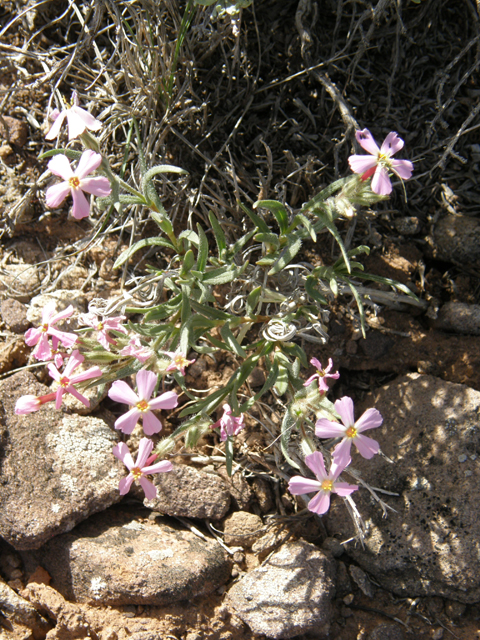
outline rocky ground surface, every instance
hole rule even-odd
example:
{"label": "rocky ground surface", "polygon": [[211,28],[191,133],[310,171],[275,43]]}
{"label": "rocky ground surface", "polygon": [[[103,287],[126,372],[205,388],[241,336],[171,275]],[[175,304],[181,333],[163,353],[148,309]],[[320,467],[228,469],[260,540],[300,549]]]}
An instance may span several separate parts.
{"label": "rocky ground surface", "polygon": [[[440,1],[320,3],[267,0],[211,28],[210,20],[196,19],[185,48],[197,71],[180,61],[178,99],[167,117],[144,110],[145,96],[152,96],[151,77],[109,72],[97,94],[107,117],[110,104],[101,91],[125,80],[114,102],[125,111],[133,99],[143,123],[163,122],[150,136],[168,145],[167,161],[190,170],[192,183],[181,188],[165,186],[164,199],[180,221],[212,208],[235,217],[236,199],[284,198],[295,208],[346,168],[355,122],[379,131],[399,130],[416,165],[415,180],[406,185],[408,200],[398,195],[343,226],[340,233],[372,246],[365,270],[406,283],[420,298],[416,305],[387,293],[367,319],[369,331],[363,339],[349,302],[340,298],[331,310],[328,343],[305,349],[324,363],[331,357],[342,375],[331,389],[332,399],[351,394],[360,409],[375,406],[385,419],[377,434],[383,454],[368,462],[357,458],[349,482],[366,483],[354,497],[365,528],[364,545],[358,541],[346,503],[336,496],[327,517],[315,517],[289,494],[285,480],[273,472],[275,461],[264,432],[250,419],[237,441],[243,462],[229,479],[219,443],[208,437],[198,450],[173,456],[174,472],[155,476],[158,498],[148,502],[136,488],[121,500],[117,484],[125,469],[110,453],[120,434],[112,427],[120,408],[94,389],[90,393],[91,410],[70,399],[59,412],[47,407],[25,417],[12,411],[19,395],[48,393],[51,382],[44,369],[36,366],[22,335],[38,323],[44,304],[53,297],[61,310],[70,304],[83,313],[92,299],[120,295],[122,275],[111,267],[128,242],[121,227],[94,242],[91,222],[69,219],[67,208],[46,213],[42,190],[51,178],[45,175],[43,122],[52,86],[62,73],[65,92],[78,82],[88,95],[118,48],[102,31],[97,41],[108,52],[98,69],[94,39],[78,24],[78,14],[91,18],[86,2],[73,20],[68,3],[44,3],[44,14],[30,3],[0,0],[0,87],[3,98],[0,121],[0,300],[0,637],[10,640],[248,640],[262,637],[337,640],[480,640],[480,520],[477,502],[480,486],[480,267],[478,81],[480,19],[474,3]],[[185,378],[192,388],[214,388],[229,378],[234,362],[201,356]],[[322,236],[317,245],[306,243],[302,258],[316,265],[331,260],[331,242]],[[98,30],[117,9],[109,3],[98,3],[91,26]],[[168,29],[182,21],[172,3],[165,2]],[[260,388],[266,376],[260,366],[249,379],[252,388]],[[128,443],[135,448],[142,434],[135,430]],[[196,206],[180,209],[180,194]],[[82,42],[72,58],[70,44]]]}

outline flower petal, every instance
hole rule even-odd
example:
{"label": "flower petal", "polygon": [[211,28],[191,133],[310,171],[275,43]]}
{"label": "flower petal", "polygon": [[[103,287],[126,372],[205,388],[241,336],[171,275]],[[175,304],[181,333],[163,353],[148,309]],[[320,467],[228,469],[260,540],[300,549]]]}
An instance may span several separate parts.
{"label": "flower petal", "polygon": [[25,343],[29,346],[34,346],[40,339],[42,335],[43,331],[39,328],[29,328],[25,334],[24,339]]}
{"label": "flower petal", "polygon": [[78,178],[82,179],[91,173],[101,165],[102,159],[102,155],[90,149],[83,152],[76,170],[75,174]]}
{"label": "flower petal", "polygon": [[76,219],[81,219],[89,216],[90,212],[90,204],[83,192],[80,188],[71,189],[72,193],[73,201],[72,216]]}
{"label": "flower petal", "polygon": [[53,363],[49,363],[48,366],[49,374],[52,378],[58,382],[60,381],[61,377],[61,375]]}
{"label": "flower petal", "polygon": [[378,442],[366,436],[359,434],[353,441],[359,452],[365,459],[370,459],[380,451],[380,447]]}
{"label": "flower petal", "polygon": [[373,192],[379,195],[388,195],[392,192],[392,187],[390,179],[387,170],[383,167],[378,166],[372,179],[371,188]]}
{"label": "flower petal", "polygon": [[63,375],[69,378],[73,372],[84,360],[84,356],[80,354],[79,350],[74,350],[71,355],[67,364]]}
{"label": "flower petal", "polygon": [[92,131],[98,131],[102,126],[102,122],[94,118],[89,112],[84,109],[79,107],[78,105],[74,105],[70,110],[79,120],[81,120],[85,127]]}
{"label": "flower petal", "polygon": [[[67,109],[66,114],[68,126],[68,139],[72,140],[76,138],[80,135],[84,133],[86,126],[82,119],[74,110],[74,107]],[[76,108],[79,109],[79,107]]]}
{"label": "flower petal", "polygon": [[114,456],[118,459],[130,470],[135,466],[133,459],[131,455],[128,447],[123,441],[114,446],[113,451]]}
{"label": "flower petal", "polygon": [[365,155],[351,155],[348,160],[350,168],[353,172],[358,174],[362,174],[371,169],[377,165],[377,158],[373,156]]}
{"label": "flower petal", "polygon": [[67,114],[67,110],[63,110],[60,114],[56,108],[50,115],[50,117],[54,116],[55,112],[58,114],[55,119],[54,123],[47,134],[46,133],[45,139],[52,140],[58,137],[61,127],[65,118]]}
{"label": "flower petal", "polygon": [[391,162],[393,172],[399,177],[404,180],[410,179],[414,168],[413,163],[407,160],[400,160],[392,159]]}
{"label": "flower petal", "polygon": [[136,380],[137,387],[139,396],[142,400],[149,400],[157,383],[158,379],[158,375],[151,371],[146,370],[142,370],[137,373]]}
{"label": "flower petal", "polygon": [[[70,305],[65,309],[55,314],[54,312],[55,308],[55,301],[52,301],[54,306],[53,307],[53,312],[48,317],[49,323],[54,324],[61,320],[65,319],[69,317],[74,313],[74,309],[73,305]],[[47,304],[43,311],[45,312],[48,306]]]}
{"label": "flower petal", "polygon": [[45,199],[47,207],[51,208],[55,208],[59,207],[70,193],[71,192],[71,188],[68,182],[63,182],[51,186],[47,190],[45,194]]}
{"label": "flower petal", "polygon": [[142,438],[139,443],[139,447],[136,462],[136,466],[143,470],[145,464],[150,455],[153,448],[153,441],[147,438]]}
{"label": "flower petal", "polygon": [[61,406],[62,402],[63,394],[65,393],[65,389],[61,386],[57,389],[56,394],[56,402],[55,406],[56,410],[59,410]]}
{"label": "flower petal", "polygon": [[123,381],[115,381],[112,385],[108,392],[108,396],[113,400],[117,402],[135,406],[140,400],[140,399],[131,388],[128,384]]}
{"label": "flower petal", "polygon": [[86,192],[92,194],[96,196],[104,197],[110,195],[112,190],[110,185],[110,181],[106,177],[98,176],[96,177],[85,178],[81,180],[81,189]]}
{"label": "flower petal", "polygon": [[344,425],[347,427],[353,426],[355,424],[354,413],[354,404],[352,398],[345,396],[338,400],[334,403],[334,407],[337,412],[340,416]]}
{"label": "flower petal", "polygon": [[54,327],[50,327],[47,332],[48,334],[56,337],[60,341],[61,341],[64,346],[68,348],[72,347],[77,341],[78,337],[76,334],[65,332],[59,330]]}
{"label": "flower petal", "polygon": [[143,475],[139,480],[141,486],[145,494],[145,496],[148,500],[152,500],[156,498],[157,494],[157,490],[155,486],[146,478]]}
{"label": "flower petal", "polygon": [[380,152],[389,156],[393,155],[399,151],[404,147],[404,141],[400,138],[396,132],[390,132],[386,137],[381,147]]}
{"label": "flower petal", "polygon": [[149,406],[153,409],[171,409],[175,408],[178,404],[178,395],[174,391],[169,391],[163,393],[159,396],[149,401]]}
{"label": "flower petal", "polygon": [[52,174],[56,175],[62,178],[67,181],[74,175],[69,161],[67,157],[62,154],[58,154],[51,159],[48,164],[48,168]]}
{"label": "flower petal", "polygon": [[378,156],[380,150],[372,135],[369,130],[365,128],[365,129],[356,132],[356,138],[362,148],[369,152],[371,155]]}
{"label": "flower petal", "polygon": [[294,495],[301,495],[310,493],[319,490],[321,485],[318,481],[300,476],[293,476],[289,481],[289,491]]}
{"label": "flower petal", "polygon": [[354,492],[354,491],[358,490],[358,485],[351,485],[347,483],[340,482],[335,484],[332,490],[334,492],[341,496],[347,496]]}
{"label": "flower petal", "polygon": [[162,429],[162,424],[158,418],[150,411],[143,414],[143,430],[146,435],[152,435],[161,431]]}
{"label": "flower petal", "polygon": [[98,366],[94,366],[83,372],[74,375],[70,379],[72,383],[77,383],[96,377],[100,377],[102,374],[102,370]]}
{"label": "flower petal", "polygon": [[344,436],[345,432],[345,426],[339,423],[334,422],[323,418],[321,418],[316,422],[315,431],[315,435],[320,438],[324,438],[337,437]]}
{"label": "flower petal", "polygon": [[132,433],[137,423],[139,417],[141,413],[138,409],[134,407],[124,414],[117,419],[115,423],[115,429],[121,430],[123,433],[130,434]]}
{"label": "flower petal", "polygon": [[383,417],[377,409],[373,408],[368,408],[356,422],[355,425],[357,432],[362,432],[369,429],[379,427],[383,422]]}
{"label": "flower petal", "polygon": [[352,440],[349,438],[344,438],[341,442],[337,444],[332,454],[333,458],[332,466],[331,473],[334,479],[339,476],[342,471],[350,464],[351,460],[351,446]]}
{"label": "flower petal", "polygon": [[168,472],[173,470],[173,466],[171,462],[166,460],[163,460],[153,465],[142,468],[143,473],[149,474]]}
{"label": "flower petal", "polygon": [[90,407],[90,403],[88,399],[80,393],[79,393],[77,389],[71,385],[69,385],[65,390],[72,394],[75,398],[84,404],[87,408]]}
{"label": "flower petal", "polygon": [[127,477],[121,479],[119,483],[119,489],[120,495],[124,495],[128,493],[134,480],[134,476],[130,473]]}
{"label": "flower petal", "polygon": [[38,360],[42,360],[42,361],[50,359],[52,357],[52,353],[47,334],[42,332],[42,334],[38,342],[36,347],[33,352],[34,357]]}
{"label": "flower petal", "polygon": [[305,462],[307,466],[311,469],[320,482],[327,478],[327,473],[325,467],[323,456],[320,452],[316,451],[305,456]]}
{"label": "flower petal", "polygon": [[311,511],[320,515],[324,514],[328,511],[330,504],[330,492],[321,491],[309,501],[308,508]]}

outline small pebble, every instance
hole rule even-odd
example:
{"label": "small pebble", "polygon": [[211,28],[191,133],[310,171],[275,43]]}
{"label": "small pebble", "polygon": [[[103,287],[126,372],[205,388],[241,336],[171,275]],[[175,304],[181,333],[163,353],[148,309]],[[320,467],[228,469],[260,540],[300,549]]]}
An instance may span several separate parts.
{"label": "small pebble", "polygon": [[458,461],[462,463],[466,461],[467,460],[467,456],[466,454],[462,454],[458,456]]}
{"label": "small pebble", "polygon": [[438,628],[433,632],[432,639],[435,640],[440,640],[443,638],[444,634],[444,629],[442,628]]}
{"label": "small pebble", "polygon": [[354,595],[352,594],[347,594],[343,599],[343,601],[345,605],[349,605],[353,602],[354,598]]}

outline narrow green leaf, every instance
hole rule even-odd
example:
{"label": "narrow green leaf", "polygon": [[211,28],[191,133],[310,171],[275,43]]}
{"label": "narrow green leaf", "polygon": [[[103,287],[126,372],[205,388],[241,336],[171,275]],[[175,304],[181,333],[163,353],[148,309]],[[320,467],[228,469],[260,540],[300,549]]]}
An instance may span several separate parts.
{"label": "narrow green leaf", "polygon": [[258,303],[260,299],[263,287],[259,286],[252,290],[249,294],[247,298],[246,305],[246,313],[245,311],[247,317],[251,317],[256,314],[257,310]]}
{"label": "narrow green leaf", "polygon": [[274,387],[278,395],[281,396],[285,394],[288,388],[288,371],[287,367],[283,364],[278,363],[278,373],[276,381]]}
{"label": "narrow green leaf", "polygon": [[180,271],[180,277],[184,279],[195,264],[195,256],[192,250],[190,248],[183,257],[183,262],[182,267]]}
{"label": "narrow green leaf", "polygon": [[358,272],[352,272],[352,276],[360,278],[367,281],[369,280],[383,284],[388,285],[404,293],[413,299],[418,300],[418,297],[405,285],[399,282],[392,279],[368,273]]}
{"label": "narrow green leaf", "polygon": [[346,178],[342,178],[336,181],[328,186],[324,189],[311,200],[302,207],[301,213],[314,210],[317,205],[323,202],[334,193],[343,187],[346,182],[350,180],[350,176]]}
{"label": "narrow green leaf", "polygon": [[51,149],[38,156],[38,159],[41,160],[49,158],[56,155],[63,155],[67,156],[70,160],[79,160],[83,152],[70,149]]}
{"label": "narrow green leaf", "polygon": [[238,201],[240,207],[250,218],[260,232],[269,233],[270,229],[264,220],[259,216],[244,205]]}
{"label": "narrow green leaf", "polygon": [[226,240],[225,235],[222,228],[215,215],[210,211],[208,215],[214,233],[215,239],[217,246],[220,259],[226,249]]}
{"label": "narrow green leaf", "polygon": [[163,173],[189,174],[186,170],[180,168],[173,165],[157,165],[146,171],[142,177],[141,186],[142,192],[146,193],[145,192],[154,176]]}
{"label": "narrow green leaf", "polygon": [[333,275],[329,280],[329,284],[333,294],[334,294],[335,298],[338,294],[338,287],[336,279]]}
{"label": "narrow green leaf", "polygon": [[317,302],[323,305],[327,305],[328,303],[327,299],[320,293],[316,287],[318,283],[316,279],[312,276],[307,276],[305,283],[305,290],[310,297]]}
{"label": "narrow green leaf", "polygon": [[207,237],[203,229],[200,224],[197,224],[198,236],[199,240],[198,249],[197,263],[196,268],[199,272],[204,272],[206,267],[209,249]]}
{"label": "narrow green leaf", "polygon": [[280,245],[279,239],[277,235],[273,233],[266,233],[260,232],[255,235],[254,238],[255,241],[271,245],[277,249],[279,249]]}
{"label": "narrow green leaf", "polygon": [[299,222],[302,223],[306,231],[313,241],[316,242],[317,238],[316,232],[314,227],[311,222],[307,217],[300,213],[295,216],[290,226],[287,231],[287,234],[297,228]]}
{"label": "narrow green leaf", "polygon": [[204,285],[215,285],[224,284],[232,281],[238,277],[239,273],[238,268],[234,265],[231,265],[223,267],[217,269],[213,269],[205,272],[202,281]]}
{"label": "narrow green leaf", "polygon": [[166,247],[170,249],[174,249],[173,245],[169,241],[159,237],[154,237],[141,240],[137,242],[131,247],[123,252],[117,259],[113,266],[113,270],[119,267],[123,264],[135,253],[139,250],[145,247],[150,246],[161,246]]}
{"label": "narrow green leaf", "polygon": [[203,315],[210,318],[221,320],[230,320],[234,318],[232,315],[218,309],[204,305],[194,300],[190,300],[191,306],[194,311]]}
{"label": "narrow green leaf", "polygon": [[289,241],[288,245],[282,251],[272,267],[269,271],[267,275],[271,276],[277,273],[286,267],[300,250],[302,245],[302,241],[298,238]]}
{"label": "narrow green leaf", "polygon": [[259,201],[254,204],[252,208],[256,209],[259,207],[264,208],[270,211],[275,217],[279,226],[280,232],[283,236],[287,232],[288,226],[288,213],[285,207],[282,203],[272,200],[262,200],[264,201]]}
{"label": "narrow green leaf", "polygon": [[235,337],[227,323],[221,328],[220,333],[225,342],[230,348],[231,351],[237,355],[243,358],[248,357],[244,350],[238,342]]}
{"label": "narrow green leaf", "polygon": [[284,416],[281,427],[281,437],[280,441],[281,447],[282,452],[286,460],[292,467],[296,469],[300,469],[299,465],[294,462],[290,457],[288,450],[288,446],[290,441],[292,429],[296,426],[297,422],[296,418],[293,417],[287,409]]}

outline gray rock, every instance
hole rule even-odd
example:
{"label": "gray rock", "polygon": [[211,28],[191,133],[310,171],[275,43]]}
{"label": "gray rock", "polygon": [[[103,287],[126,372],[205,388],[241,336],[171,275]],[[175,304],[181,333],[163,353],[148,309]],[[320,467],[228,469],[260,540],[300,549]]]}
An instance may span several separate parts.
{"label": "gray rock", "polygon": [[[60,289],[49,293],[38,295],[31,299],[27,313],[27,319],[35,326],[41,325],[42,317],[42,312],[45,305],[53,300],[57,302],[55,311],[59,312],[72,305],[78,313],[85,313],[87,302],[85,295],[80,290],[74,290]],[[63,331],[72,331],[78,327],[77,323],[75,319],[67,319],[55,325]]]}
{"label": "gray rock", "polygon": [[109,605],[163,605],[211,593],[225,583],[230,575],[230,563],[224,551],[216,541],[207,542],[200,539],[189,531],[174,528],[165,524],[148,520],[146,511],[139,517],[123,509],[116,508],[93,516],[70,532],[54,538],[37,552],[23,552],[24,563],[31,570],[37,561],[52,577],[52,586],[68,600],[83,603]]}
{"label": "gray rock", "polygon": [[144,505],[153,510],[169,515],[205,519],[220,520],[226,513],[230,503],[230,496],[222,479],[217,476],[183,465],[174,465],[173,470],[167,474],[156,474],[152,480],[157,488],[157,498],[150,501],[145,498]]}
{"label": "gray rock", "polygon": [[[379,441],[384,452],[394,463],[378,455],[367,461],[354,452],[353,465],[370,485],[401,495],[383,497],[394,510],[385,519],[380,508],[367,491],[361,490],[352,496],[368,528],[364,547],[352,543],[345,545],[345,551],[386,589],[400,595],[417,596],[442,596],[468,603],[480,601],[480,561],[477,542],[480,538],[480,515],[476,499],[480,491],[480,460],[475,452],[479,438],[480,392],[459,384],[450,383],[427,375],[409,374],[382,388],[368,404],[377,408],[384,417],[384,425],[369,434]],[[343,503],[335,501],[325,521],[328,531],[345,539],[355,535],[353,524]]]}
{"label": "gray rock", "polygon": [[21,597],[12,589],[0,579],[0,610],[7,620],[11,623],[24,625],[32,631],[34,638],[44,638],[47,632],[51,627],[48,621],[39,614],[30,602]]}
{"label": "gray rock", "polygon": [[405,636],[402,630],[398,625],[390,623],[386,623],[378,626],[373,629],[368,636],[368,640],[405,640]]}
{"label": "gray rock", "polygon": [[331,600],[334,594],[335,566],[333,559],[313,545],[300,540],[295,542],[288,542],[269,558],[268,562],[247,574],[228,591],[226,603],[233,613],[245,622],[255,634],[264,634],[269,638],[279,639],[288,638],[314,630],[327,632],[331,618]]}
{"label": "gray rock", "polygon": [[0,312],[4,323],[13,333],[20,334],[26,331],[29,327],[29,323],[26,316],[27,312],[26,307],[20,302],[14,299],[9,298],[0,302]]}
{"label": "gray rock", "polygon": [[0,535],[15,548],[20,550],[38,548],[54,535],[68,531],[90,515],[106,508],[119,500],[118,484],[125,468],[112,456],[112,449],[119,436],[102,419],[65,414],[55,410],[51,402],[35,413],[19,416],[14,414],[15,401],[24,394],[44,395],[50,391],[48,387],[42,386],[30,372],[20,372],[0,383],[0,442],[3,446],[2,463],[2,481],[0,485]]}
{"label": "gray rock", "polygon": [[439,259],[452,262],[469,263],[480,260],[480,220],[471,217],[447,215],[436,224],[434,231],[433,256]]}
{"label": "gray rock", "polygon": [[22,302],[27,302],[32,296],[36,289],[40,284],[37,267],[30,264],[13,264],[4,266],[0,273],[0,292],[5,293],[10,297]]}
{"label": "gray rock", "polygon": [[417,217],[410,216],[406,217],[401,217],[394,220],[394,224],[397,231],[401,234],[405,236],[415,235],[420,231],[421,225],[419,220]]}
{"label": "gray rock", "polygon": [[258,538],[262,536],[265,532],[261,518],[258,515],[242,511],[231,513],[225,520],[224,527],[224,540],[227,545],[234,546],[251,547]]}
{"label": "gray rock", "polygon": [[225,467],[220,467],[217,472],[219,476],[223,479],[226,487],[232,499],[233,504],[237,509],[244,510],[248,509],[253,497],[253,492],[246,480],[243,471],[239,470],[229,477]]}
{"label": "gray rock", "polygon": [[454,302],[449,302],[442,306],[440,310],[434,325],[438,329],[463,334],[480,335],[480,305],[469,304]]}
{"label": "gray rock", "polygon": [[361,568],[355,565],[351,565],[349,568],[350,574],[352,578],[364,595],[370,598],[373,598],[375,594],[375,590],[373,585],[368,576]]}

